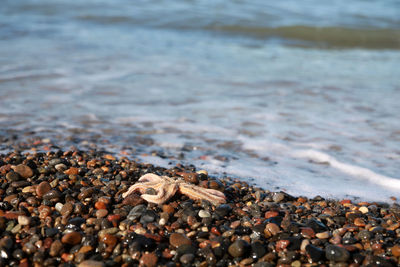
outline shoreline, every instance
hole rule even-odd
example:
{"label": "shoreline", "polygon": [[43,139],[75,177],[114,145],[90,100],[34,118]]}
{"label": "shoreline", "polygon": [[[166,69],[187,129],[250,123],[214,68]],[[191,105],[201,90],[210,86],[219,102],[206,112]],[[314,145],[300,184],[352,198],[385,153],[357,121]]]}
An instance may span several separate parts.
{"label": "shoreline", "polygon": [[[400,263],[400,207],[396,204],[367,202],[353,203],[349,200],[328,200],[318,196],[313,198],[295,197],[283,192],[272,192],[251,186],[245,182],[229,178],[217,179],[209,177],[206,170],[198,170],[193,166],[175,165],[168,169],[133,161],[126,158],[117,158],[105,152],[87,151],[63,151],[31,154],[9,153],[0,157],[0,176],[2,181],[0,215],[0,265],[43,266],[159,266],[227,266],[231,265],[252,266],[350,266],[395,266]],[[137,192],[123,199],[122,194],[145,173],[154,173],[171,177],[180,177],[188,183],[217,190],[225,194],[227,203],[215,206],[208,201],[191,200],[187,196],[177,193],[165,203],[159,205],[146,202]]]}

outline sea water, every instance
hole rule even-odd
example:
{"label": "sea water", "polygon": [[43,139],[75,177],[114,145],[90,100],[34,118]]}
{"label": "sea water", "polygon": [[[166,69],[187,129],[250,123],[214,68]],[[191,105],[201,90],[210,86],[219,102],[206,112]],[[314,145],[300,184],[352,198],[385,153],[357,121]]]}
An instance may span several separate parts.
{"label": "sea water", "polygon": [[[327,3],[315,0],[303,1],[178,0],[160,1],[128,1],[4,0],[0,8],[0,136],[2,140],[21,139],[29,135],[54,140],[65,146],[73,145],[83,148],[92,142],[118,153],[123,150],[142,161],[169,166],[178,163],[193,164],[218,176],[226,175],[248,181],[268,190],[280,190],[296,195],[386,201],[400,196],[400,2],[387,0],[338,0]],[[7,148],[7,142],[0,144],[1,149]]]}

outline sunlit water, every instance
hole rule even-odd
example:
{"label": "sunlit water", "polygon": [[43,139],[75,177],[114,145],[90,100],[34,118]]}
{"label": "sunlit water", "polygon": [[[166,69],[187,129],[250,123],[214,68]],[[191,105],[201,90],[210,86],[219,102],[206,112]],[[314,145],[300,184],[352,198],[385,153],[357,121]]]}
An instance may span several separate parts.
{"label": "sunlit water", "polygon": [[326,6],[319,1],[278,1],[267,4],[262,1],[123,1],[39,1],[5,1],[0,9],[0,136],[6,139],[15,134],[22,139],[25,133],[44,138],[53,138],[63,145],[83,146],[88,139],[117,152],[127,149],[142,160],[167,166],[171,162],[191,163],[216,175],[229,175],[249,180],[266,189],[281,190],[297,195],[335,197],[354,197],[369,200],[388,201],[391,196],[400,197],[400,7],[399,1],[332,1]]}

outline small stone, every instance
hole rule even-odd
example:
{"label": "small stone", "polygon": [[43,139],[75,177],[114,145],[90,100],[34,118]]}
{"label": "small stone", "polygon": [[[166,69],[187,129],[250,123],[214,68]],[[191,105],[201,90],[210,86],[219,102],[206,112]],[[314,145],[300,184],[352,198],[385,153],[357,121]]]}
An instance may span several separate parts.
{"label": "small stone", "polygon": [[124,205],[136,206],[140,204],[144,203],[144,199],[139,196],[139,195],[135,193],[131,193],[125,198],[124,199],[122,203]]}
{"label": "small stone", "polygon": [[325,254],[327,259],[332,261],[341,262],[345,262],[350,258],[350,254],[349,253],[345,248],[333,245],[328,245],[326,248]]}
{"label": "small stone", "polygon": [[182,245],[187,244],[185,245],[190,245],[192,244],[191,240],[184,235],[185,234],[176,233],[172,233],[170,236],[169,241],[172,246],[176,248],[177,248]]}
{"label": "small stone", "polygon": [[269,231],[272,235],[275,235],[279,233],[280,231],[280,230],[279,226],[274,223],[269,223],[267,224],[265,229]]}
{"label": "small stone", "polygon": [[31,224],[30,223],[30,218],[24,215],[20,215],[19,217],[18,215],[18,223],[23,226]]}
{"label": "small stone", "polygon": [[67,170],[63,172],[66,174],[69,175],[78,175],[79,173],[79,169],[75,167],[72,167]]}
{"label": "small stone", "polygon": [[108,213],[109,212],[105,209],[100,209],[96,211],[96,216],[97,218],[101,218],[105,217]]}
{"label": "small stone", "polygon": [[285,196],[284,194],[280,192],[275,192],[277,193],[274,193],[272,197],[273,201],[277,203],[283,201]]}
{"label": "small stone", "polygon": [[95,208],[98,210],[103,209],[107,209],[107,205],[103,202],[101,201],[97,201],[95,204]]}
{"label": "small stone", "polygon": [[393,255],[393,256],[398,257],[400,257],[400,245],[397,245],[393,246],[391,250]]}
{"label": "small stone", "polygon": [[79,267],[105,267],[106,265],[102,261],[88,260],[84,260],[86,261],[82,261],[78,266]]}
{"label": "small stone", "polygon": [[325,239],[330,238],[331,235],[329,231],[324,231],[326,232],[323,232],[315,234],[316,237],[320,239]]}
{"label": "small stone", "polygon": [[198,214],[200,218],[206,218],[211,217],[211,216],[210,212],[209,212],[205,210],[200,210]]}
{"label": "small stone", "polygon": [[60,212],[63,217],[65,217],[69,216],[72,212],[74,208],[73,204],[70,202],[66,202],[68,203],[64,204]]}
{"label": "small stone", "polygon": [[151,253],[147,252],[145,253],[144,253],[140,259],[140,265],[148,267],[155,267],[157,264],[158,259],[157,255],[153,252]]}
{"label": "small stone", "polygon": [[244,255],[245,254],[248,247],[248,243],[246,241],[242,240],[237,240],[231,244],[228,249],[229,254],[233,257],[240,257]]}
{"label": "small stone", "polygon": [[38,185],[36,189],[36,193],[38,197],[41,197],[51,190],[51,186],[50,185],[47,181],[44,181],[42,182]]}
{"label": "small stone", "polygon": [[12,167],[14,171],[15,172],[19,174],[22,177],[26,179],[32,177],[33,175],[33,171],[29,166],[22,164],[18,164],[20,165],[14,166]]}
{"label": "small stone", "polygon": [[103,238],[102,239],[103,243],[104,243],[109,246],[113,247],[117,244],[118,240],[114,235],[109,234],[105,234]]}
{"label": "small stone", "polygon": [[195,257],[195,255],[193,254],[185,254],[180,257],[180,262],[185,265],[191,264]]}
{"label": "small stone", "polygon": [[63,204],[59,202],[57,202],[55,206],[55,209],[59,212],[61,213],[62,207],[63,209]]}
{"label": "small stone", "polygon": [[364,214],[368,213],[369,211],[368,207],[364,206],[361,206],[359,209],[359,211],[363,213]]}
{"label": "small stone", "polygon": [[76,232],[70,232],[62,237],[61,242],[66,244],[75,245],[80,243],[82,238],[82,235],[80,233]]}
{"label": "small stone", "polygon": [[42,196],[44,200],[45,199],[49,200],[56,199],[57,199],[61,197],[61,193],[57,190],[53,189],[49,191]]}
{"label": "small stone", "polygon": [[20,176],[17,172],[11,171],[7,173],[6,178],[9,182],[18,181],[20,178]]}
{"label": "small stone", "polygon": [[61,163],[57,164],[53,167],[58,171],[61,172],[64,172],[67,168],[67,166],[65,164]]}
{"label": "small stone", "polygon": [[323,250],[311,244],[308,244],[305,249],[308,255],[311,259],[313,262],[317,262],[321,260],[325,254]]}

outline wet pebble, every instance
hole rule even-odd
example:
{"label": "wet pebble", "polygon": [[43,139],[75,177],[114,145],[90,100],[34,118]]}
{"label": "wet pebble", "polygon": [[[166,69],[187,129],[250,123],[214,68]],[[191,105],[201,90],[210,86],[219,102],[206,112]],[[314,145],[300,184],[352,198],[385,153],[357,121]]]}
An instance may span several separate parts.
{"label": "wet pebble", "polygon": [[19,165],[13,167],[14,172],[18,173],[20,176],[26,179],[32,177],[33,175],[33,170],[28,166],[23,164],[19,164]]}
{"label": "wet pebble", "polygon": [[104,262],[100,261],[90,260],[84,260],[86,261],[82,261],[78,266],[79,267],[104,267],[106,266]]}
{"label": "wet pebble", "polygon": [[339,262],[345,262],[350,258],[350,254],[349,253],[345,248],[334,245],[329,245],[326,247],[325,254],[326,258],[329,260]]}
{"label": "wet pebble", "polygon": [[191,240],[184,235],[185,234],[176,233],[172,233],[169,238],[169,242],[172,246],[176,248],[182,245],[187,244],[185,245],[190,245],[192,244]]}
{"label": "wet pebble", "polygon": [[61,242],[66,244],[73,245],[79,244],[81,242],[82,236],[80,233],[76,232],[71,232],[67,234],[66,234],[62,237]]}
{"label": "wet pebble", "polygon": [[237,240],[231,244],[228,249],[229,254],[233,257],[241,257],[246,253],[249,244],[246,241],[242,240]]}
{"label": "wet pebble", "polygon": [[47,181],[44,181],[40,183],[36,189],[36,192],[37,196],[42,197],[51,190],[51,186],[50,185]]}

